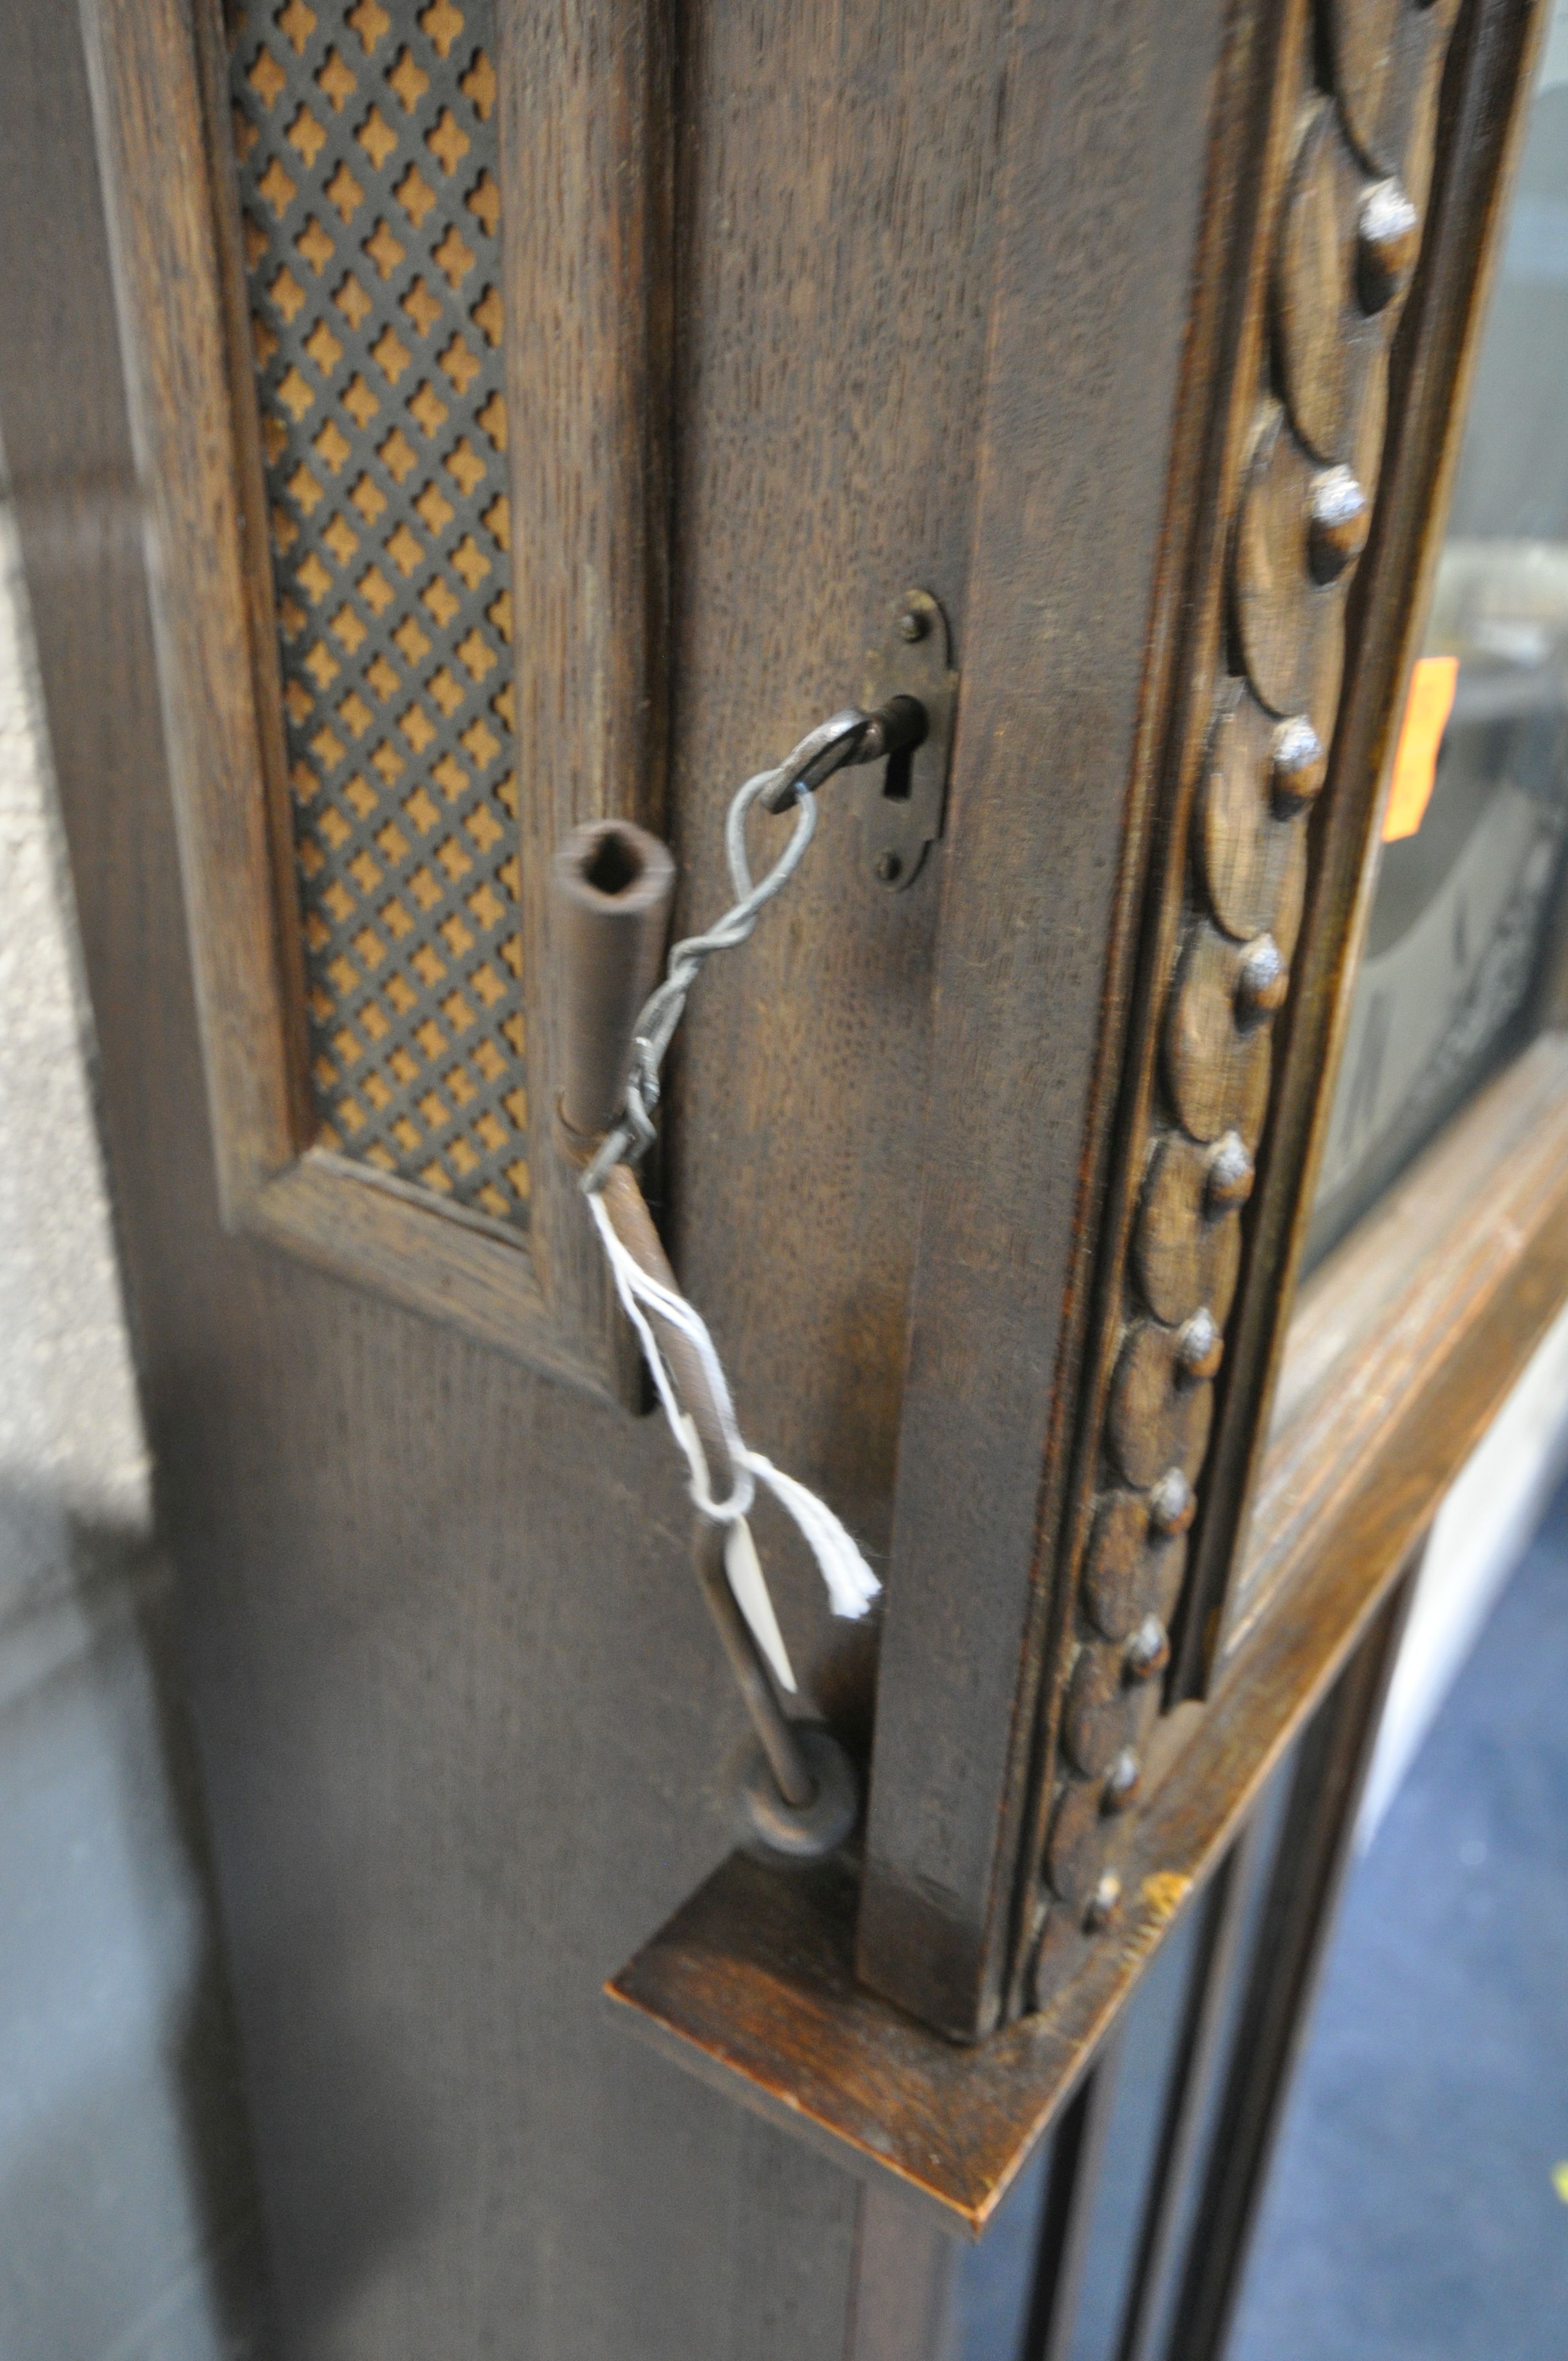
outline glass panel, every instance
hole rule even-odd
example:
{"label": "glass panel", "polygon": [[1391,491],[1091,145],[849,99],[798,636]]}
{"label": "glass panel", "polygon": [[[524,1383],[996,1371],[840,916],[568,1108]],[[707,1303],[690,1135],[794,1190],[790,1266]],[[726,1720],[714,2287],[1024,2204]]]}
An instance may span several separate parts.
{"label": "glass panel", "polygon": [[[1096,2074],[1108,2076],[1109,2115],[1087,2185],[1074,2191],[1074,2203],[1088,2208],[1069,2316],[1032,2323],[1058,2361],[1122,2361],[1134,2345],[1140,2355],[1164,2353],[1179,2299],[1245,2003],[1255,1976],[1299,1754],[1294,1741],[1254,1806],[1249,1829],[1231,1859],[1237,1882],[1225,1892],[1223,1880],[1193,1902],[1129,1997],[1097,2059]],[[952,2361],[1037,2361],[1038,2347],[1026,2345],[1040,2256],[1052,2143],[1047,2142],[978,2246],[962,2249],[956,2266]],[[1157,2253],[1150,2250],[1151,2207],[1169,2206],[1168,2236]],[[1133,2316],[1140,2270],[1148,2272],[1144,2323]],[[1187,2124],[1183,2138],[1168,2146],[1168,2130],[1179,2104]]]}
{"label": "glass panel", "polygon": [[232,53],[231,90],[269,506],[314,1082],[323,1145],[509,1226],[527,1221],[509,572],[496,105],[489,0],[291,1],[246,14]]}
{"label": "glass panel", "polygon": [[1351,1875],[1265,2188],[1226,2361],[1560,2361],[1568,2342],[1568,2023],[1563,1960],[1568,1943],[1568,1742],[1561,1703],[1568,1677],[1568,1493],[1563,1493],[1492,1615]]}
{"label": "glass panel", "polygon": [[953,2361],[1023,2361],[1023,2345],[1034,2289],[1043,2204],[1054,2143],[1047,2138],[1004,2201],[981,2243],[961,2249],[955,2270]]}
{"label": "glass panel", "polygon": [[1069,2361],[1113,2361],[1137,2256],[1138,2244],[1185,2015],[1193,2004],[1192,1972],[1203,1911],[1190,1908],[1156,1957],[1125,2012],[1115,2092],[1096,2193],[1075,2323],[1068,2348]]}
{"label": "glass panel", "polygon": [[1308,1252],[1316,1257],[1343,1235],[1489,1071],[1529,1037],[1554,932],[1568,807],[1568,16],[1560,5],[1552,28],[1481,354],[1431,615],[1401,734],[1368,939],[1359,975]]}

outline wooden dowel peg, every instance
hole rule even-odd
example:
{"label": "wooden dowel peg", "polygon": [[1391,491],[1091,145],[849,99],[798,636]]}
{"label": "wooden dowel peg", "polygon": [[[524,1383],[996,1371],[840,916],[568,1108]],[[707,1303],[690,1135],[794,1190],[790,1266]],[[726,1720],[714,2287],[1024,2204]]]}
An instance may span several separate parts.
{"label": "wooden dowel peg", "polygon": [[607,819],[579,827],[559,847],[553,864],[558,962],[556,991],[562,1082],[559,1106],[565,1126],[586,1140],[597,1140],[611,1127],[621,1109],[630,1069],[634,1020],[657,979],[673,901],[675,870],[668,850],[650,834],[625,820]]}

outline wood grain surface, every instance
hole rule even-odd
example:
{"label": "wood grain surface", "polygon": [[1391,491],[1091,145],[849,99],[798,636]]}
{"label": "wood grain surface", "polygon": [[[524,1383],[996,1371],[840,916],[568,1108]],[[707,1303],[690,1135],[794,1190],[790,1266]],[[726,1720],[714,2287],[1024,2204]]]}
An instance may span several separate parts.
{"label": "wood grain surface", "polygon": [[[1412,570],[1380,566],[1376,631],[1342,709],[1346,600],[1376,497],[1401,514],[1458,415],[1424,396],[1421,440],[1399,431],[1385,467],[1389,348],[1398,355],[1400,385],[1458,368],[1494,240],[1510,125],[1518,126],[1537,15],[1477,0],[1451,59],[1457,0],[1423,10],[1399,0],[1396,74],[1384,95],[1400,144],[1397,181],[1360,178],[1354,235],[1319,242],[1315,272],[1292,271],[1280,225],[1322,137],[1319,94],[1350,109],[1300,9],[1284,12],[1278,60],[1246,118],[1262,145],[1244,204],[1234,187],[1209,210],[1234,222],[1232,332],[1190,371],[1214,422],[1211,504],[1227,522],[1223,548],[1192,579],[1193,695],[1176,705],[1159,858],[1152,869],[1113,1181],[1099,1228],[1096,1328],[1080,1382],[1076,1474],[1052,1567],[1060,1631],[1040,1681],[1028,1833],[1012,1890],[1008,2008],[1047,2004],[1072,1977],[1085,1944],[1102,1939],[1139,1804],[1139,1765],[1121,1760],[1105,1787],[1100,1876],[1086,1875],[1088,1806],[1070,1794],[1074,1767],[1055,1747],[1058,1703],[1083,1654],[1108,1652],[1091,1611],[1068,1605],[1089,1519],[1126,1486],[1144,1497],[1152,1535],[1193,1523],[1186,1587],[1175,1609],[1168,1708],[1177,1716],[1211,1679],[1242,1520],[1235,1474],[1255,1456],[1267,1400],[1245,1358],[1261,1333],[1277,1336],[1287,1308],[1295,1235],[1277,1210],[1288,1197],[1299,1223],[1310,1200],[1310,1166],[1280,1163],[1276,1134],[1294,1137],[1323,1104],[1330,1073],[1299,1060],[1284,1076],[1273,1054],[1274,1033],[1297,1022],[1321,1040],[1322,982],[1354,933],[1354,897],[1314,893],[1303,924],[1301,851],[1369,830],[1379,774],[1324,762],[1359,703],[1391,695],[1414,587]],[[1146,1383],[1155,1357],[1143,1270],[1169,1263],[1175,1222],[1195,1220],[1186,1265],[1237,1288],[1228,1322],[1202,1304],[1166,1340],[1189,1385],[1213,1391],[1212,1401]],[[1323,465],[1301,439],[1279,395],[1310,383],[1311,354],[1347,335],[1341,444],[1354,462]],[[1217,859],[1212,821],[1214,742],[1246,716],[1254,793],[1228,799],[1227,818],[1255,841],[1245,862]],[[1129,1262],[1123,1222],[1138,1177],[1177,1140],[1208,1153],[1203,1194],[1150,1189],[1137,1207]],[[1225,889],[1243,869],[1273,884],[1276,904],[1245,938],[1225,922]],[[1408,319],[1400,303],[1429,196],[1438,226]],[[1269,1219],[1246,1202],[1266,1149],[1276,1199]],[[1227,1226],[1241,1228],[1239,1273],[1215,1264],[1212,1240]],[[1053,1883],[1058,1830],[1072,1828],[1070,1896]],[[1223,585],[1226,629],[1218,644],[1204,632]],[[1372,256],[1373,231],[1396,196],[1398,216]],[[1208,747],[1192,744],[1192,724],[1207,708]],[[1297,840],[1296,863],[1273,859],[1282,836]],[[1151,1257],[1137,1234],[1152,1219],[1159,1234]],[[1237,140],[1217,143],[1234,171]],[[1199,843],[1188,834],[1195,792]]]}
{"label": "wood grain surface", "polygon": [[579,0],[564,8],[502,7],[498,16],[505,307],[518,329],[507,338],[508,412],[520,425],[510,438],[524,1000],[532,1020],[529,1060],[532,1253],[555,1338],[587,1342],[620,1399],[635,1400],[639,1385],[634,1343],[614,1303],[602,1257],[554,1135],[562,1060],[552,1029],[557,998],[550,860],[575,825],[618,815],[658,831],[663,824],[670,693],[669,600],[674,265],[669,33],[665,0]]}
{"label": "wood grain surface", "polygon": [[[1437,556],[1490,280],[1545,12],[1528,0],[1498,0],[1459,16],[1446,82],[1429,70],[1404,100],[1377,69],[1376,105],[1361,113],[1366,139],[1405,138],[1408,192],[1426,216],[1420,273],[1412,288],[1392,379],[1375,534],[1358,571],[1348,617],[1354,656],[1316,817],[1312,872],[1290,998],[1279,1028],[1275,1110],[1248,1221],[1250,1254],[1275,1279],[1242,1303],[1228,1345],[1205,1513],[1194,1540],[1194,1587],[1216,1642],[1223,1632],[1227,1591],[1262,1450],[1350,1005],[1349,991],[1369,917],[1373,848],[1404,687]],[[1332,40],[1348,53],[1372,37],[1354,9],[1332,0]],[[1441,145],[1446,170],[1431,181],[1431,160]],[[1436,109],[1446,87],[1449,111],[1440,123]],[[1399,40],[1418,36],[1400,18]]]}
{"label": "wood grain surface", "polygon": [[[304,1144],[274,1057],[288,1028],[286,958],[247,896],[219,965],[193,988],[187,919],[270,857],[220,255],[205,187],[198,0],[88,9],[99,152],[117,226],[135,449],[115,330],[115,294],[79,32],[69,12],[19,17],[0,102],[0,401],[102,1056],[104,1114],[162,1511],[177,1562],[288,2351],[407,2361],[436,2350],[812,2361],[845,2345],[895,2348],[900,2272],[939,2273],[919,2234],[868,2224],[850,2169],[876,2158],[934,2203],[929,2220],[982,2220],[1143,1962],[1375,1604],[1390,1552],[1511,1367],[1508,1324],[1544,1316],[1568,1287],[1565,1191],[1553,1177],[1519,1233],[1519,1248],[1468,1301],[1466,1368],[1428,1356],[1394,1433],[1424,1435],[1424,1477],[1364,1471],[1332,1507],[1343,1545],[1282,1577],[1135,1817],[1123,1920],[1051,2013],[972,2058],[853,1981],[855,1882],[842,1864],[787,1885],[731,1861],[730,1759],[742,1719],[685,1565],[687,1504],[667,1438],[556,1375],[603,1376],[596,1285],[571,1230],[543,1218],[538,1278],[454,1224],[438,1250],[428,1215],[306,1154],[262,1191],[289,1252],[225,1228],[207,1119],[208,1077],[234,1067],[247,1136],[286,1161]],[[812,860],[771,914],[696,994],[672,1075],[663,1214],[681,1282],[711,1318],[748,1435],[820,1489],[889,1570],[865,1959],[933,2018],[969,2032],[1000,2006],[1068,1604],[1051,1553],[1070,1483],[1074,1418],[1117,1357],[1085,1353],[1103,1224],[1131,1218],[1141,1174],[1112,1170],[1129,1012],[1162,990],[1177,950],[1168,912],[1144,934],[1155,791],[1173,743],[1194,778],[1210,719],[1176,628],[1192,595],[1217,633],[1226,511],[1204,496],[1245,456],[1237,423],[1178,392],[1237,325],[1232,240],[1247,236],[1277,19],[1247,9],[821,1],[683,11],[677,57],[652,8],[509,20],[506,134],[519,191],[575,200],[509,246],[509,310],[550,348],[513,355],[562,408],[569,456],[529,454],[513,483],[536,545],[521,555],[519,598],[538,625],[527,708],[542,813],[621,799],[663,815],[682,865],[678,921],[702,923],[726,901],[722,817],[738,782],[853,693],[889,598],[927,586],[954,622],[961,715],[948,833],[907,894],[867,876],[849,811],[827,791]],[[761,1529],[804,1699],[864,1750],[872,1720],[877,1629],[838,1625],[778,1519]],[[727,2091],[767,2092],[772,2125],[628,2045],[598,1988],[615,1962],[671,1921],[638,1958],[636,2010]],[[1178,1580],[1191,1500],[1152,1494],[1134,1536],[1141,1580]],[[236,827],[209,839],[188,825],[182,881],[170,786],[189,801],[197,741]],[[1108,1644],[1129,1644],[1126,1533],[1091,1596]],[[1245,1176],[1218,1142],[1172,1202],[1239,1202]],[[1174,1298],[1226,1266],[1152,1243]],[[170,333],[176,296],[201,283],[207,326],[187,349]],[[1085,1682],[1072,1742],[1098,1761],[1104,1697]]]}
{"label": "wood grain surface", "polygon": [[[279,924],[287,832],[276,663],[258,675],[273,639],[264,562],[248,563],[247,551],[265,548],[262,500],[241,480],[230,369],[236,317],[224,274],[209,160],[206,64],[181,0],[150,0],[102,19],[95,62],[117,291],[127,324],[128,387],[140,484],[146,493],[159,667],[186,901],[198,917],[195,980],[221,1198],[226,1220],[242,1221],[259,1190],[309,1142],[313,1126],[305,1068],[299,931]],[[159,290],[193,291],[178,319]],[[112,202],[128,188],[146,192],[141,202]]]}
{"label": "wood grain surface", "polygon": [[971,2235],[979,2234],[1062,2106],[1148,1959],[1223,1854],[1267,1778],[1376,1619],[1423,1538],[1446,1488],[1568,1296],[1568,1036],[1547,1036],[1494,1082],[1312,1281],[1294,1323],[1240,1591],[1257,1609],[1240,1628],[1205,1708],[1172,1718],[1123,1863],[1122,1913],[1047,2007],[967,2049],[929,2032],[855,1982],[851,1952],[852,1873],[843,1866],[787,1878],[736,1855],[613,1980],[609,1992],[634,2023],[690,2068],[874,2177],[885,2174]]}
{"label": "wood grain surface", "polygon": [[[882,1658],[860,1961],[868,1979],[917,2014],[967,2037],[996,2018],[1006,1958],[1012,1868],[1037,1683],[1061,1614],[1051,1556],[1052,1496],[1069,1446],[1088,1262],[1097,1227],[1157,740],[1165,644],[1194,520],[1167,528],[1167,498],[1185,492],[1182,434],[1201,433],[1194,412],[1173,421],[1200,230],[1221,11],[1040,6],[1026,11],[1008,95],[1008,153],[973,566],[976,600],[959,642],[962,678],[936,988],[936,1024],[888,1611]],[[1040,324],[1070,324],[1047,355]]]}
{"label": "wood grain surface", "polygon": [[[163,675],[170,686],[171,742],[213,1126],[228,1219],[567,1379],[639,1399],[635,1357],[553,1138],[552,1043],[541,1021],[526,1062],[534,1195],[529,1244],[336,1157],[301,1165],[317,1129],[308,1071],[267,520],[225,87],[223,35],[212,0],[94,16],[101,117],[117,221],[116,271],[148,499]],[[502,217],[509,303],[565,331],[510,337],[513,409],[533,430],[512,440],[518,715],[524,794],[521,857],[526,1006],[540,1019],[551,1002],[547,859],[571,822],[611,809],[658,817],[665,746],[670,340],[673,297],[668,66],[660,10],[602,26],[591,8],[537,21],[503,11],[500,54]]]}
{"label": "wood grain surface", "polygon": [[[857,2191],[850,2178],[635,2050],[601,2016],[602,1977],[728,1850],[740,1713],[686,1565],[687,1501],[667,1437],[399,1302],[384,1265],[352,1285],[219,1221],[141,535],[166,537],[170,455],[132,457],[79,29],[68,10],[17,25],[0,137],[1,402],[101,1049],[104,1119],[167,1537],[175,1556],[288,2352],[397,2356],[517,2345],[538,2353],[810,2361],[844,2346],[856,2272]],[[670,803],[692,915],[720,906],[720,818],[735,782],[853,691],[891,594],[928,581],[962,631],[1008,12],[1000,6],[686,11],[676,237],[688,270],[676,324],[675,647]],[[883,895],[830,811],[797,906],[695,1001],[680,1073],[671,1229],[678,1271],[715,1323],[751,1436],[883,1543],[889,1520],[939,858],[908,895]],[[846,1727],[869,1724],[871,1648],[834,1625],[782,1519],[761,1532],[795,1664]],[[97,38],[137,44],[169,21],[139,7],[103,11]],[[146,137],[164,137],[163,93],[148,75]]]}

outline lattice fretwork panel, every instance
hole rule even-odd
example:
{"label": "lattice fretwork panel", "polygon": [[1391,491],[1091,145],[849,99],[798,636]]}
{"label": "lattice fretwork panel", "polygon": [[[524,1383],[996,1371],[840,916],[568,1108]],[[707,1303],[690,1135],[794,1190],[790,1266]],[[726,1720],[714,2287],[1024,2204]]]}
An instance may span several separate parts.
{"label": "lattice fretwork panel", "polygon": [[242,12],[232,50],[234,119],[269,494],[314,1074],[323,1143],[502,1222],[526,1224],[528,1202],[511,666],[496,121],[490,0],[292,0]]}

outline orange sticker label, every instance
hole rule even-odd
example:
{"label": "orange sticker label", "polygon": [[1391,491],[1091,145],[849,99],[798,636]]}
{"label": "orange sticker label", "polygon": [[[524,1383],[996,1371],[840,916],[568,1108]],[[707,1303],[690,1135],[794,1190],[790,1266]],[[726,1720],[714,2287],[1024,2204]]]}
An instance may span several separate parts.
{"label": "orange sticker label", "polygon": [[1413,668],[1394,765],[1392,783],[1382,830],[1383,840],[1389,843],[1416,835],[1421,826],[1431,795],[1442,741],[1454,701],[1459,659],[1451,655],[1419,658]]}

